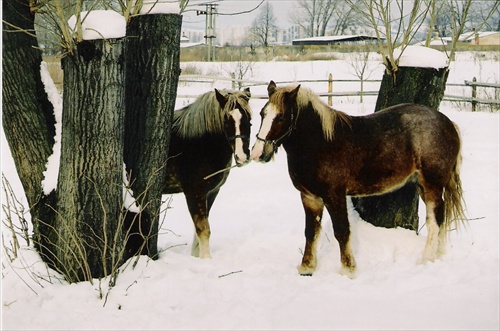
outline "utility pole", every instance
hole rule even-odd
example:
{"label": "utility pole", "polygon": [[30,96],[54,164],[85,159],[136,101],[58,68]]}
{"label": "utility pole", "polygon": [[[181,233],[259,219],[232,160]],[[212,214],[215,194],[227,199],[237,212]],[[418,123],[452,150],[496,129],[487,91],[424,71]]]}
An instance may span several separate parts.
{"label": "utility pole", "polygon": [[207,60],[211,62],[215,60],[215,48],[214,39],[216,38],[215,31],[216,27],[215,26],[217,11],[217,4],[207,3],[205,11],[199,10],[197,11],[197,15],[206,15],[205,28],[205,42],[207,49]]}

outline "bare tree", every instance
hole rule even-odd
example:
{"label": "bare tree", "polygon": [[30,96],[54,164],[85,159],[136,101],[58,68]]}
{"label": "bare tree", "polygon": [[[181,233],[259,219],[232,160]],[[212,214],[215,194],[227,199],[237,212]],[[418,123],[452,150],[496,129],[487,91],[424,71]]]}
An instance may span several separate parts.
{"label": "bare tree", "polygon": [[275,33],[277,28],[276,23],[276,18],[274,14],[273,7],[267,0],[263,6],[260,10],[258,15],[256,19],[252,23],[251,30],[249,30],[258,43],[266,47],[269,46],[269,41],[273,33]]}
{"label": "bare tree", "polygon": [[[325,2],[324,0],[301,0],[297,2],[298,9],[290,14],[290,21],[302,27],[306,32],[307,36],[312,37],[325,35],[320,33],[321,17],[325,18],[328,13],[324,12]],[[330,11],[328,21],[331,16],[333,11]],[[331,0],[327,0],[326,3],[332,2]]]}
{"label": "bare tree", "polygon": [[325,35],[329,26],[331,26],[333,35],[343,33],[347,29],[352,18],[356,15],[355,6],[351,5],[344,1],[328,0],[301,0],[297,2],[297,7],[288,15],[291,22],[300,26],[304,29],[309,37],[321,36]]}
{"label": "bare tree", "polygon": [[478,31],[482,29],[493,31],[500,31],[500,1],[480,1],[458,0],[445,0],[436,3],[436,8],[429,24],[431,28],[435,28],[439,33],[441,37],[453,36],[456,31],[457,27],[463,26],[462,31]]}
{"label": "bare tree", "polygon": [[244,79],[249,75],[253,75],[254,61],[244,61],[244,48],[239,47],[236,51],[237,53],[234,59],[226,65],[223,66],[224,71],[228,74],[234,79],[232,83],[233,87],[231,88],[235,89],[237,85],[238,90],[242,89],[244,83]]}
{"label": "bare tree", "polygon": [[370,56],[370,51],[369,47],[364,49],[357,52],[353,52],[348,55],[348,61],[354,73],[360,80],[360,103],[363,103],[363,99],[364,87],[365,80],[369,79],[375,70],[376,68],[370,64],[369,58]]}
{"label": "bare tree", "polygon": [[349,3],[342,1],[337,1],[332,17],[328,25],[330,27],[332,35],[339,35],[348,33],[361,28],[364,29],[363,25],[363,21],[361,16],[356,9],[357,4],[356,3],[360,0],[353,0],[354,6],[349,5]]}

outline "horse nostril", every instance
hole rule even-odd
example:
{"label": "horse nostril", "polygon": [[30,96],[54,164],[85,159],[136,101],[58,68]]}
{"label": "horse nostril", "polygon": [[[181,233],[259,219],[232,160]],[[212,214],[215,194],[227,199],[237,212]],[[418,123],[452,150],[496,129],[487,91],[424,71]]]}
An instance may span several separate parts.
{"label": "horse nostril", "polygon": [[237,164],[241,165],[247,163],[247,162],[249,159],[249,158],[248,154],[245,153],[243,157],[238,156],[240,155],[235,155],[235,160]]}

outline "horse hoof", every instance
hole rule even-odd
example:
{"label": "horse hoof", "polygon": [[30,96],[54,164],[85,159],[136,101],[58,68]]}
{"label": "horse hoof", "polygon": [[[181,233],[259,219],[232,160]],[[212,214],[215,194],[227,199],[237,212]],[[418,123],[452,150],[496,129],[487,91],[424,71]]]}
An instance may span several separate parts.
{"label": "horse hoof", "polygon": [[356,269],[355,267],[349,268],[351,267],[342,267],[340,270],[340,275],[346,276],[350,278],[350,279],[354,279],[356,276]]}
{"label": "horse hoof", "polygon": [[298,271],[301,276],[312,276],[315,270],[315,267],[301,265],[298,267]]}
{"label": "horse hoof", "polygon": [[426,257],[422,257],[422,258],[419,263],[421,265],[427,265],[429,263],[434,263],[437,259],[433,257],[433,258]]}

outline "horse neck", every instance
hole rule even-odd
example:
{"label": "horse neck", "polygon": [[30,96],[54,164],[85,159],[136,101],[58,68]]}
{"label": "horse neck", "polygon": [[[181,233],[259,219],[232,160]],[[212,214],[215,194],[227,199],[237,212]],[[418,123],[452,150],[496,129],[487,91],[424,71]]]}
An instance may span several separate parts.
{"label": "horse neck", "polygon": [[199,158],[216,160],[219,162],[224,163],[231,160],[232,151],[226,136],[223,132],[215,134],[205,134],[199,137],[184,138],[173,132],[170,140],[169,155],[175,155],[179,153],[195,153],[201,157]]}
{"label": "horse neck", "polygon": [[298,140],[305,141],[311,140],[312,142],[316,141],[317,142],[325,140],[323,133],[322,125],[320,116],[316,112],[312,107],[310,103],[308,106],[297,111],[296,111],[294,128],[291,133],[290,137],[292,141]]}

